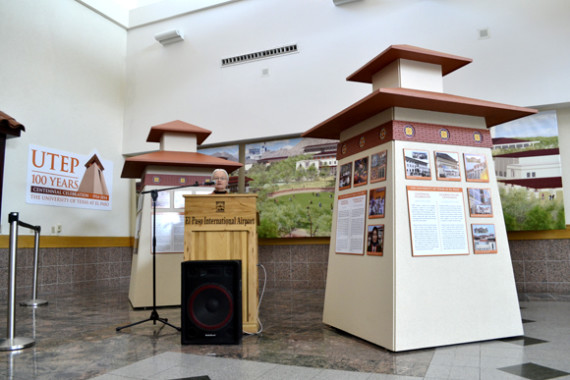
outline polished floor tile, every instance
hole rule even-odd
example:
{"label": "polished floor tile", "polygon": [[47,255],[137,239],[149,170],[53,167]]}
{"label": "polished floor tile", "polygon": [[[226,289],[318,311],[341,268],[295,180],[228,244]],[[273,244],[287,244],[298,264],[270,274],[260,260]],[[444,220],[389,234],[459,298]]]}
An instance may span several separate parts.
{"label": "polished floor tile", "polygon": [[532,380],[547,380],[557,378],[568,375],[570,375],[570,373],[565,372],[546,367],[532,363],[525,363],[523,364],[517,365],[509,367],[500,368],[500,370],[510,373]]}
{"label": "polished floor tile", "polygon": [[530,337],[526,336],[522,336],[524,337],[519,337],[503,339],[500,339],[501,341],[519,345],[528,346],[538,344],[547,343],[547,341]]}
{"label": "polished floor tile", "polygon": [[[393,353],[322,323],[323,290],[271,290],[266,293],[259,313],[265,329],[260,335],[244,336],[240,345],[180,345],[180,332],[162,323],[147,322],[116,332],[116,327],[143,320],[151,315],[151,310],[132,310],[124,290],[97,292],[82,291],[67,295],[48,296],[49,304],[38,308],[16,307],[16,335],[36,339],[35,345],[22,351],[0,352],[0,379],[86,379],[95,378],[99,380],[166,379],[300,379],[387,380],[408,379],[522,379],[540,367],[543,373],[557,374],[557,379],[570,379],[570,360],[570,301],[553,301],[549,298],[533,298],[521,302],[523,318],[535,321],[524,325],[525,336],[518,339],[489,341],[397,353]],[[157,313],[175,326],[180,326],[180,308],[160,308]],[[6,303],[0,305],[0,315],[6,315]]]}

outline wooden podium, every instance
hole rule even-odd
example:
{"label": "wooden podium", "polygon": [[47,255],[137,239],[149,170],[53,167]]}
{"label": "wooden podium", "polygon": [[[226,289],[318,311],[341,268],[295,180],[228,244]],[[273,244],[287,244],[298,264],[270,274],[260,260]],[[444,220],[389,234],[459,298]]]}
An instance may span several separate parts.
{"label": "wooden podium", "polygon": [[255,333],[258,329],[258,265],[256,194],[211,194],[209,195],[185,195],[184,260],[242,260],[242,298],[243,330],[249,333]]}

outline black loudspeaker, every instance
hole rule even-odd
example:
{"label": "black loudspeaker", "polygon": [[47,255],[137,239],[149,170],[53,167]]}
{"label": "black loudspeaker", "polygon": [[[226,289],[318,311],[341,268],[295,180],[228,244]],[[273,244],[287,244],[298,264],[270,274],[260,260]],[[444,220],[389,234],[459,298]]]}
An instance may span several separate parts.
{"label": "black loudspeaker", "polygon": [[182,262],[181,339],[181,344],[239,344],[243,335],[242,323],[241,260],[207,260],[205,261],[186,261]]}

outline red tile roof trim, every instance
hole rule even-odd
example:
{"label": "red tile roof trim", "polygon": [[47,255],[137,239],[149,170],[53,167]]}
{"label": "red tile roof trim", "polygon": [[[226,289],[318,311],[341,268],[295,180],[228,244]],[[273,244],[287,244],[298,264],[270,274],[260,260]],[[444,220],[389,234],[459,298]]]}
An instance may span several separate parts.
{"label": "red tile roof trim", "polygon": [[501,180],[497,181],[509,185],[515,185],[535,189],[549,189],[562,188],[562,181],[561,177],[546,177],[544,178],[532,178],[527,179],[525,178],[521,179]]}
{"label": "red tile roof trim", "polygon": [[160,142],[162,135],[169,132],[183,134],[196,135],[197,140],[197,144],[200,145],[212,132],[206,129],[178,120],[158,125],[151,127],[149,134],[147,138],[147,142]]}
{"label": "red tile roof trim", "polygon": [[9,137],[19,137],[22,131],[26,131],[24,125],[23,125],[7,114],[1,111],[0,112],[0,133],[8,136]]}
{"label": "red tile roof trim", "polygon": [[141,178],[145,170],[149,166],[180,167],[197,168],[222,168],[229,172],[229,173],[243,166],[241,163],[231,161],[216,157],[194,152],[158,151],[127,158],[125,161],[121,175],[121,178]]}
{"label": "red tile roof trim", "polygon": [[543,149],[527,150],[504,154],[498,155],[493,156],[495,157],[510,158],[533,157],[540,156],[559,155],[560,153],[559,148],[552,148],[548,149]]}
{"label": "red tile roof trim", "polygon": [[440,65],[442,68],[442,75],[444,76],[472,62],[472,59],[444,53],[408,45],[392,45],[348,77],[347,80],[368,83],[372,83],[372,77],[378,72],[395,60],[400,59],[404,59],[421,62]]}
{"label": "red tile roof trim", "polygon": [[487,127],[491,127],[500,124],[523,117],[535,114],[537,110],[492,102],[448,94],[428,91],[400,88],[381,88],[374,91],[369,95],[302,134],[303,137],[313,137],[339,139],[341,132],[389,108],[397,107],[481,117],[485,119]]}

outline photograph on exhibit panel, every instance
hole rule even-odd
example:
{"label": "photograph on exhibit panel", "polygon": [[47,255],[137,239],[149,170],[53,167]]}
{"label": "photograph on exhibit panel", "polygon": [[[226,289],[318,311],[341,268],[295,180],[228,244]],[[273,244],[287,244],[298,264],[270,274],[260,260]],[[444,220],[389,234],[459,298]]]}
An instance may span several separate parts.
{"label": "photograph on exhibit panel", "polygon": [[368,218],[383,218],[385,213],[386,189],[386,187],[378,187],[380,188],[370,189],[369,197]]}
{"label": "photograph on exhibit panel", "polygon": [[489,171],[486,156],[481,154],[476,154],[464,153],[464,161],[466,177],[466,181],[471,182],[489,182]]}
{"label": "photograph on exhibit panel", "polygon": [[492,203],[491,194],[491,190],[487,188],[468,188],[469,208],[471,217],[492,217],[493,215]]}
{"label": "photograph on exhibit panel", "polygon": [[354,181],[353,183],[354,187],[362,186],[368,184],[368,157],[363,157],[363,158],[355,160],[354,165]]}
{"label": "photograph on exhibit panel", "polygon": [[473,246],[475,254],[497,253],[497,247],[495,229],[495,224],[472,224]]}
{"label": "photograph on exhibit panel", "polygon": [[370,182],[373,183],[387,180],[386,179],[387,159],[387,151],[385,150],[376,154],[372,154],[370,158]]}
{"label": "photograph on exhibit panel", "polygon": [[339,190],[343,190],[351,188],[352,166],[352,162],[350,162],[345,164],[341,165],[340,169],[339,180]]}
{"label": "photograph on exhibit panel", "polygon": [[431,172],[429,156],[429,152],[424,150],[404,149],[404,153],[406,173],[406,179],[410,179],[431,180]]}
{"label": "photograph on exhibit panel", "polygon": [[378,225],[368,225],[367,242],[367,250],[366,248],[367,255],[379,256],[383,256],[384,231],[384,224]]}
{"label": "photograph on exhibit panel", "polygon": [[433,153],[435,156],[435,160],[436,176],[437,180],[446,181],[461,181],[460,166],[459,162],[460,158],[459,153],[455,152],[449,152],[437,151]]}

